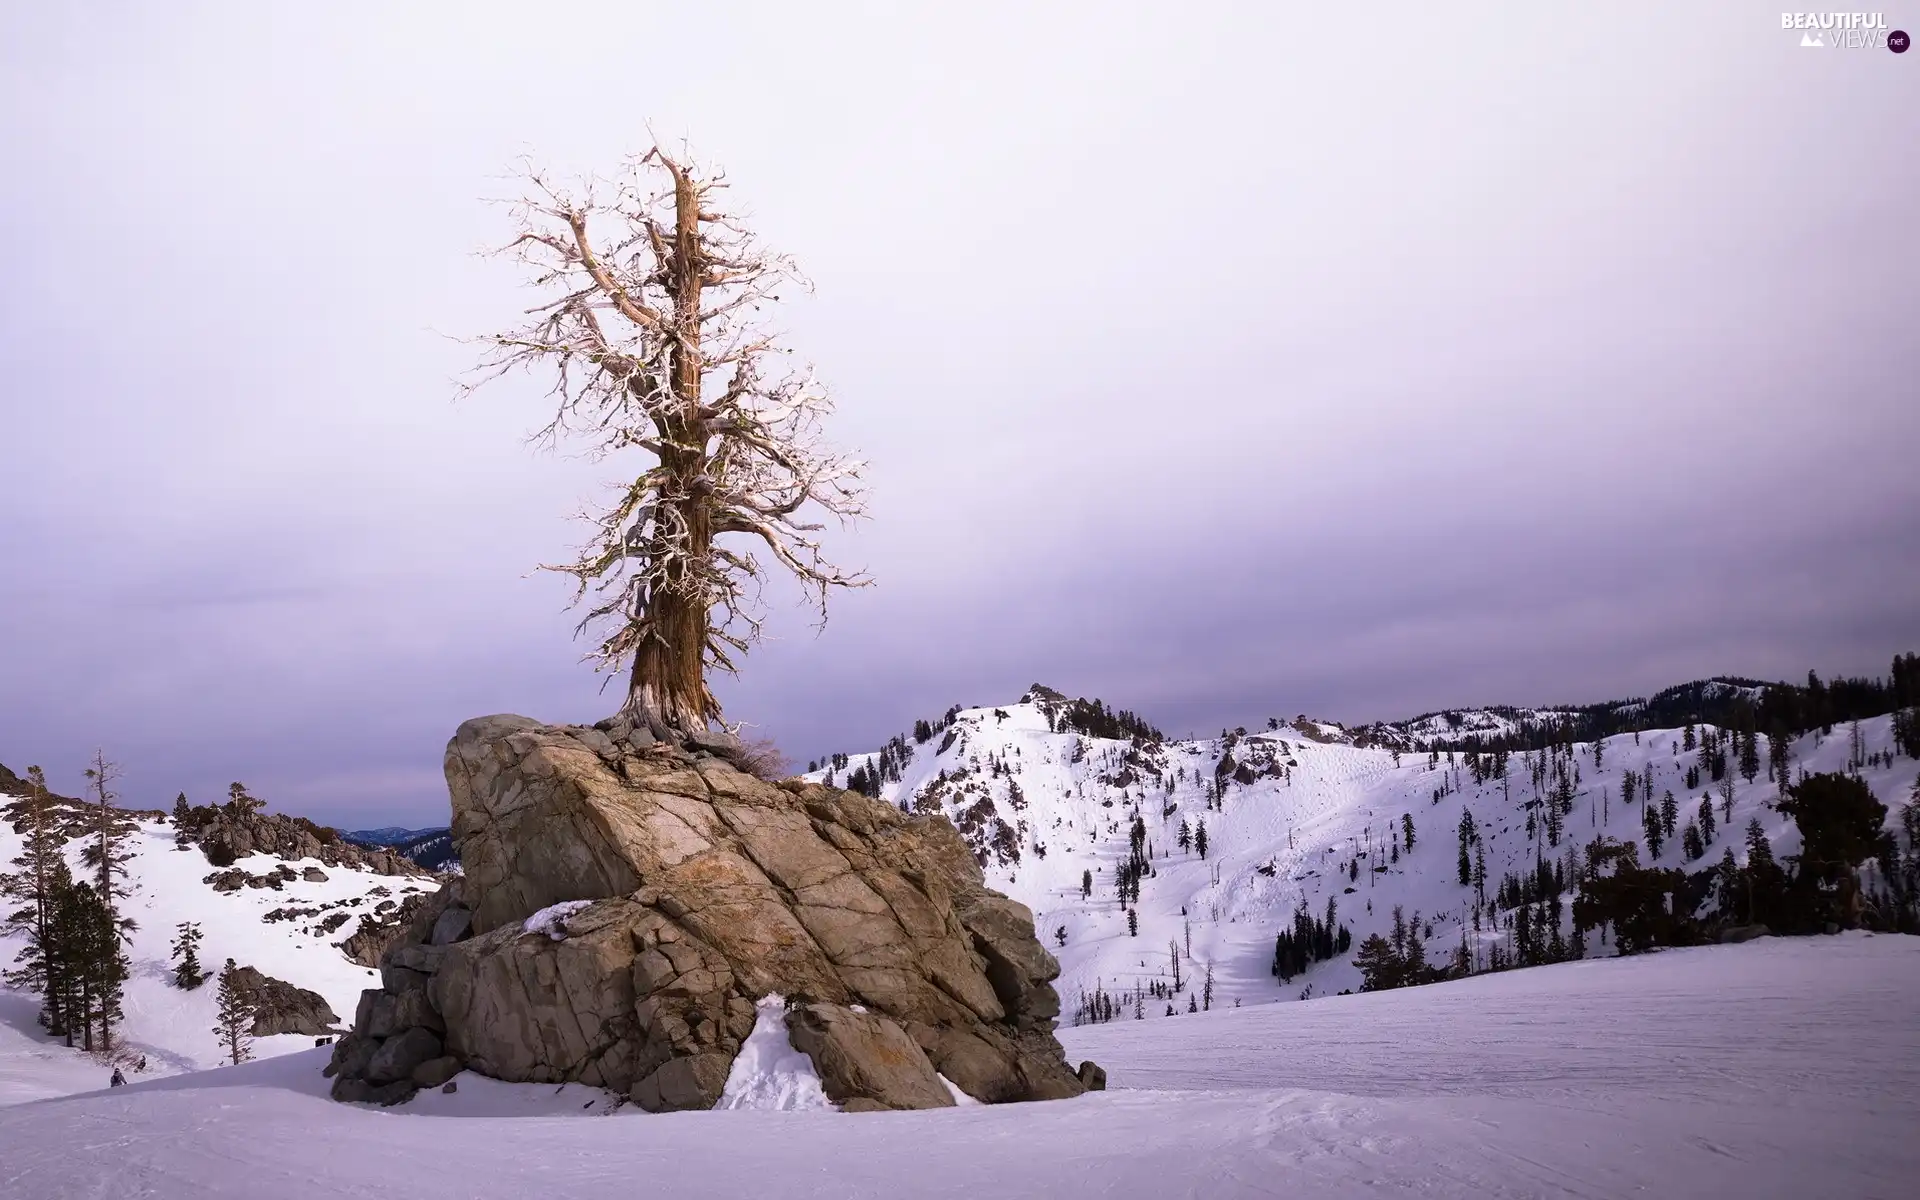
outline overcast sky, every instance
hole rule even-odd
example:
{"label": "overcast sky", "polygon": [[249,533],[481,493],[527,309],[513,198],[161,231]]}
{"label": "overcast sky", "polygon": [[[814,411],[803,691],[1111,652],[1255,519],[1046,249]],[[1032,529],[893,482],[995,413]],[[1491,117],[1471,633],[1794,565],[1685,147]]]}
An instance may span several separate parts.
{"label": "overcast sky", "polygon": [[277,808],[348,826],[444,821],[443,744],[460,719],[495,711],[592,721],[616,703],[578,658],[564,578],[529,573],[585,536],[568,515],[636,461],[595,465],[533,452],[522,439],[547,416],[535,380],[452,399],[474,350],[453,339],[509,324],[528,299],[512,266],[473,253],[505,231],[502,172],[524,152],[561,171],[610,170],[658,132],[723,163],[764,238],[797,258],[818,286],[779,321],[839,396],[832,435],[872,459],[873,519],[835,547],[879,582],[838,602],[823,636],[780,594],[774,633],[721,699],[799,760],[868,747],[953,703],[1009,701],[1033,680],[1137,710],[1175,734],[1299,713],[1363,721],[1453,705],[1601,700],[1710,674],[1882,673],[1895,651],[1920,648],[1920,53],[1806,48],[1753,4],[1323,6],[1195,4],[585,5],[10,5],[0,20],[0,306],[0,763],[42,763],[66,791],[96,744],[125,765],[129,801],[211,800],[238,778]]}

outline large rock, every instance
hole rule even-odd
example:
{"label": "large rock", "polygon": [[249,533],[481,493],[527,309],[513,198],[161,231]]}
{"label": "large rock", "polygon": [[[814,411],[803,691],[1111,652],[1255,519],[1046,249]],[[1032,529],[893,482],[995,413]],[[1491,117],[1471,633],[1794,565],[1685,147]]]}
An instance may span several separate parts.
{"label": "large rock", "polygon": [[1053,1036],[1058,965],[1037,940],[1029,910],[987,889],[972,853],[944,817],[910,816],[861,794],[794,782],[774,786],[735,769],[718,738],[692,750],[623,726],[548,727],[523,717],[497,716],[466,722],[447,748],[446,767],[463,876],[442,889],[383,953],[383,991],[392,1003],[363,1005],[360,1035],[398,1038],[409,1028],[444,1037],[444,1052],[473,1070],[509,1081],[580,1082],[621,1090],[650,1110],[709,1107],[719,1096],[733,1058],[755,1023],[755,1001],[771,993],[795,998],[794,1042],[813,1057],[831,1094],[851,1108],[943,1106],[952,1100],[935,1071],[983,1102],[1066,1097],[1085,1090]]}
{"label": "large rock", "polygon": [[254,1008],[254,1020],[249,1033],[256,1037],[293,1033],[316,1037],[337,1032],[339,1019],[325,999],[317,993],[264,974],[250,966],[242,966],[235,971],[235,987]]}
{"label": "large rock", "polygon": [[413,893],[402,899],[395,910],[385,916],[372,913],[363,915],[354,933],[336,945],[352,962],[365,967],[378,967],[387,949],[404,941],[410,925],[433,902],[433,893]]}
{"label": "large rock", "polygon": [[386,1039],[372,1055],[364,1072],[367,1082],[380,1085],[409,1079],[417,1068],[442,1056],[442,1042],[428,1030],[414,1028]]}
{"label": "large rock", "polygon": [[836,1005],[811,1003],[790,1008],[786,1021],[792,1046],[807,1054],[816,1066],[825,1093],[845,1109],[914,1109],[952,1106],[955,1102],[922,1049],[894,1022],[881,1016]]}

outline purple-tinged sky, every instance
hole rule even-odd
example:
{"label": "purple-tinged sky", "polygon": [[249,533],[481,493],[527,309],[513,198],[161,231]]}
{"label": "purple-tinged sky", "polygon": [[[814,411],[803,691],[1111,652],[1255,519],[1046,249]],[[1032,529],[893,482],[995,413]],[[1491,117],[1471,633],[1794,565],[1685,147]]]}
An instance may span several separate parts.
{"label": "purple-tinged sky", "polygon": [[536,455],[520,442],[545,416],[536,383],[509,383],[456,406],[450,381],[473,361],[456,336],[509,324],[526,299],[511,268],[471,253],[504,231],[502,171],[524,151],[563,171],[607,169],[658,131],[724,163],[764,236],[799,259],[819,288],[781,322],[840,396],[834,438],[872,457],[875,519],[836,547],[880,583],[840,602],[823,637],[777,596],[775,633],[722,699],[799,759],[867,747],[952,703],[1009,700],[1033,680],[1137,709],[1174,733],[1300,712],[1360,721],[1455,704],[1597,700],[1711,674],[1880,673],[1894,651],[1920,647],[1920,54],[1809,48],[1752,5],[1467,6],[1063,5],[124,5],[12,5],[0,20],[0,217],[9,236],[0,296],[0,760],[72,790],[94,745],[125,764],[130,800],[211,799],[240,778],[275,806],[346,826],[445,819],[440,751],[458,720],[494,710],[587,721],[611,709],[571,641],[564,579],[526,575],[582,536],[567,516],[619,467]]}

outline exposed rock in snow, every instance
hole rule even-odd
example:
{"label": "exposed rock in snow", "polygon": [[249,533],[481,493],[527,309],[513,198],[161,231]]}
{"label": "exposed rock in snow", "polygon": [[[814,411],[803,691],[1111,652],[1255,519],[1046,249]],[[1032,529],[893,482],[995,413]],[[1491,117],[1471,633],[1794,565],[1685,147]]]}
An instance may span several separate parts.
{"label": "exposed rock in snow", "polygon": [[251,966],[240,966],[235,973],[235,988],[245,995],[256,1012],[250,1033],[256,1037],[289,1034],[322,1036],[338,1032],[339,1018],[324,998],[317,993],[263,974]]}
{"label": "exposed rock in snow", "polygon": [[[604,730],[549,726],[503,715],[466,722],[449,745],[446,765],[464,873],[419,914],[382,962],[384,1002],[374,1002],[334,1061],[337,1076],[354,1079],[360,1040],[398,1036],[389,1005],[422,990],[444,1032],[445,1052],[499,1080],[585,1083],[624,1092],[647,1110],[711,1107],[723,1095],[735,1056],[756,1027],[758,996],[805,994],[811,1007],[790,1020],[798,1044],[811,1051],[828,1093],[852,1108],[950,1105],[936,1068],[979,1099],[993,1102],[1077,1096],[1083,1089],[1053,1037],[1057,964],[1038,943],[1028,909],[985,888],[973,857],[945,820],[914,818],[857,794],[797,782],[777,787],[736,770],[726,758]],[[405,957],[410,946],[426,943],[449,911],[460,928],[431,966]]]}

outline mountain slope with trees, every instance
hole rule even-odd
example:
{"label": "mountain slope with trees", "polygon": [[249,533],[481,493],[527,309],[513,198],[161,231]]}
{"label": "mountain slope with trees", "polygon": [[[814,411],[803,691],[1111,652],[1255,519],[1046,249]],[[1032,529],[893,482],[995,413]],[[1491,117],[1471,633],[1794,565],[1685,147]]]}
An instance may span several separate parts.
{"label": "mountain slope with trees", "polygon": [[[1705,940],[1758,923],[1793,933],[1857,926],[1920,931],[1920,740],[1914,736],[1920,677],[1911,654],[1895,660],[1893,678],[1815,686],[1720,680],[1683,685],[1650,699],[1576,708],[1475,710],[1352,729],[1303,717],[1197,739],[1167,739],[1140,718],[1036,685],[1012,705],[951,709],[870,753],[831,755],[808,772],[917,811],[941,811],[963,832],[994,885],[1028,904],[1064,971],[1060,989],[1069,1020],[1105,1021],[1397,986],[1468,973]],[[1582,728],[1629,727],[1584,741]],[[1697,718],[1687,701],[1729,724]]]}

